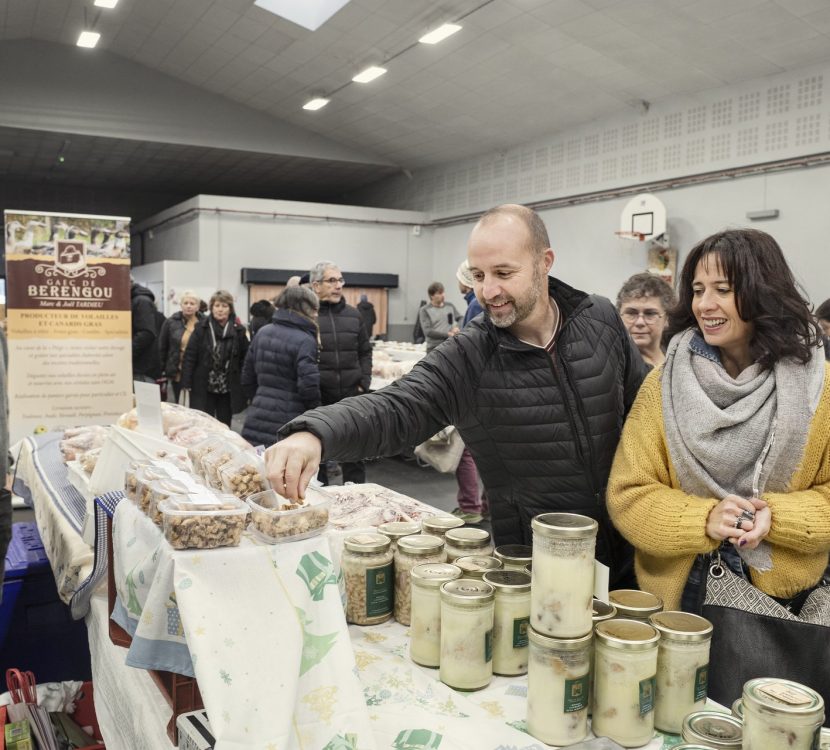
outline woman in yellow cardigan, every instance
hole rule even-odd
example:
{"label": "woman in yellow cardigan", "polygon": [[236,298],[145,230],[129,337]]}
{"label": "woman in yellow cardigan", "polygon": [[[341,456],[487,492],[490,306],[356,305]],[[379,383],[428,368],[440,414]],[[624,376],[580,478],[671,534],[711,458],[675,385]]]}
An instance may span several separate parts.
{"label": "woman in yellow cardigan", "polygon": [[678,304],[671,315],[666,363],[647,377],[629,414],[617,450],[608,485],[607,502],[612,521],[636,549],[635,564],[639,587],[663,598],[665,609],[697,610],[706,554],[719,548],[725,564],[766,593],[785,603],[822,580],[830,548],[830,387],[819,330],[777,243],[770,235],[754,230],[728,230],[705,239],[691,250],[681,273]]}

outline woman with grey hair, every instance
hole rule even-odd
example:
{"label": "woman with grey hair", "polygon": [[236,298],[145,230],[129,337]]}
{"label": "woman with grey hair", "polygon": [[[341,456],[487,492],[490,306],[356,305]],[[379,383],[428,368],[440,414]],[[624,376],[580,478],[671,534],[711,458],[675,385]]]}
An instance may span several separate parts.
{"label": "woman with grey hair", "polygon": [[242,385],[252,402],[246,416],[242,434],[251,444],[269,446],[276,442],[278,430],[286,423],[306,410],[320,406],[320,376],[318,366],[318,332],[317,321],[319,302],[317,295],[307,286],[292,286],[285,289],[275,301],[277,309],[271,323],[262,327],[251,344],[242,372]]}
{"label": "woman with grey hair", "polygon": [[617,296],[617,308],[630,335],[646,363],[654,367],[661,365],[665,360],[665,354],[662,345],[662,336],[668,320],[667,314],[675,302],[674,292],[669,284],[660,277],[650,273],[644,272],[632,276],[624,283]]}

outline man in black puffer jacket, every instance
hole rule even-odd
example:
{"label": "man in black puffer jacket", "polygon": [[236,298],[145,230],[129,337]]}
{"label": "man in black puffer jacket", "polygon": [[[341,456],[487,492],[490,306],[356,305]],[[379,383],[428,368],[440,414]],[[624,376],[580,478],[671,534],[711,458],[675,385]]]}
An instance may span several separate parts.
{"label": "man in black puffer jacket", "polygon": [[155,382],[161,375],[161,366],[157,342],[159,330],[158,317],[158,311],[155,305],[155,297],[152,290],[132,281],[131,290],[132,359],[133,373],[133,379],[146,382]]}
{"label": "man in black puffer jacket", "polygon": [[[359,311],[346,303],[342,293],[344,282],[341,270],[332,261],[319,261],[309,272],[309,281],[320,302],[318,322],[321,342],[319,360],[321,403],[325,405],[335,404],[343,399],[369,390],[372,370],[372,347]],[[366,481],[365,469],[360,457],[342,463],[343,480],[361,483]],[[329,483],[325,464],[320,464],[318,478],[325,484]]]}
{"label": "man in black puffer jacket", "polygon": [[607,479],[625,418],[647,370],[610,300],[581,292],[547,275],[555,259],[543,223],[536,213],[522,206],[504,205],[485,213],[473,230],[467,251],[477,297],[486,312],[421,360],[408,375],[380,391],[306,413],[284,426],[280,434],[287,437],[267,452],[268,474],[274,486],[284,485],[285,496],[297,498],[313,475],[321,456],[352,461],[359,457],[389,455],[426,439],[448,424],[455,424],[474,458],[489,497],[495,544],[531,544],[530,519],[540,512],[558,511],[585,514],[598,520],[597,558],[611,567],[611,588],[622,588],[634,584],[631,549],[610,523],[604,502]]}

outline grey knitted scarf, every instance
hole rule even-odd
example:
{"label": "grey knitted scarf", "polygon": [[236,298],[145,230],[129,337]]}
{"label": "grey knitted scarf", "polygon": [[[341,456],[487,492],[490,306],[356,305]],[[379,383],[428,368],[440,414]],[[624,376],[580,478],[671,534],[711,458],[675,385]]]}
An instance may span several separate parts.
{"label": "grey knitted scarf", "polygon": [[[729,493],[752,498],[754,482],[759,490],[785,491],[802,457],[812,417],[817,407],[824,383],[824,361],[819,352],[805,365],[790,360],[777,362],[771,370],[762,370],[759,364],[753,364],[733,379],[721,365],[717,349],[708,346],[696,329],[691,328],[674,336],[669,345],[662,377],[662,400],[668,448],[682,489],[689,494],[722,499]],[[755,477],[757,464],[768,448],[759,476]]]}

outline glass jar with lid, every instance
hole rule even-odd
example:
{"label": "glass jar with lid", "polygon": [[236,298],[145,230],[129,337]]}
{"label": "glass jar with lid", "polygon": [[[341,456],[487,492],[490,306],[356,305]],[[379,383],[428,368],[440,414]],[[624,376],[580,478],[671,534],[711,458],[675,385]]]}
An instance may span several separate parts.
{"label": "glass jar with lid", "polygon": [[459,557],[474,555],[491,556],[493,552],[493,547],[489,531],[473,527],[460,527],[446,531],[444,538],[447,562],[453,562]]}
{"label": "glass jar with lid", "polygon": [[442,514],[422,518],[421,523],[421,529],[424,534],[429,534],[443,538],[448,530],[464,526],[464,521],[455,516]]}
{"label": "glass jar with lid", "polygon": [[445,561],[444,543],[441,538],[430,535],[411,535],[399,537],[397,549],[394,554],[395,581],[394,594],[394,618],[403,625],[410,625],[411,611],[411,569],[417,565],[425,563],[440,563]]}
{"label": "glass jar with lid", "polygon": [[[484,573],[483,580],[495,587],[495,596],[493,642],[493,674],[512,676],[526,674],[528,666],[528,633],[530,614],[530,595],[531,581],[529,576],[523,572],[512,570],[492,570]],[[465,558],[459,558],[458,563]]]}
{"label": "glass jar with lid", "polygon": [[617,608],[618,618],[635,620],[648,621],[650,616],[663,610],[663,602],[659,597],[646,591],[627,589],[620,589],[609,592],[609,602]]}
{"label": "glass jar with lid", "polygon": [[527,716],[527,729],[532,736],[549,745],[568,746],[585,738],[588,732],[588,698],[589,668],[592,633],[573,639],[557,639],[542,634],[531,628],[529,632],[530,649],[528,671]]}
{"label": "glass jar with lid", "polygon": [[462,570],[462,577],[467,578],[482,579],[486,572],[500,570],[502,567],[502,562],[494,557],[479,555],[471,555],[457,558],[453,563]]}
{"label": "glass jar with lid", "polygon": [[657,693],[659,697],[655,707],[654,722],[658,730],[673,734],[681,733],[684,718],[692,712],[699,711],[705,706],[708,689],[709,654],[713,628],[712,624],[703,617],[681,611],[670,611],[653,614],[648,620],[660,633],[657,668]]}
{"label": "glass jar with lid", "polygon": [[597,624],[595,628],[595,664],[593,728],[595,734],[609,737],[625,747],[638,747],[644,745],[653,737],[658,643],[660,637],[658,631],[648,623],[621,619],[611,619]]}
{"label": "glass jar with lid", "polygon": [[786,748],[790,750],[812,750],[820,741],[820,730],[825,718],[824,700],[817,692],[806,686],[793,681],[768,677],[749,680],[743,687],[743,750],[766,750],[770,748]]}
{"label": "glass jar with lid", "polygon": [[344,548],[341,559],[341,567],[344,577],[346,592],[346,618],[348,622],[360,625],[373,625],[386,621],[392,616],[393,606],[393,555],[390,548],[391,541],[383,535],[375,533],[364,533],[347,537],[344,541]]}
{"label": "glass jar with lid", "polygon": [[411,573],[411,598],[412,604],[410,630],[410,656],[414,662],[427,667],[438,667],[440,663],[440,643],[441,619],[440,586],[444,583],[461,577],[462,572],[457,566],[446,563],[426,563],[413,566]]}
{"label": "glass jar with lid", "polygon": [[544,513],[533,518],[531,524],[533,533],[531,615],[531,626],[540,633],[558,638],[572,638],[584,635],[592,630],[592,606],[594,582],[594,554],[598,523],[594,519],[582,515],[562,513]]}
{"label": "glass jar with lid", "polygon": [[[721,712],[704,710],[691,712],[681,720],[681,734],[684,742],[701,744],[713,750],[740,750],[742,746],[742,726],[741,721],[730,715]],[[658,704],[662,699],[658,683]]]}
{"label": "glass jar with lid", "polygon": [[521,572],[526,572],[524,567],[531,563],[532,557],[532,547],[526,545],[511,544],[507,545],[501,545],[495,548],[494,557],[501,561],[504,570],[515,570]]}
{"label": "glass jar with lid", "polygon": [[[592,625],[595,627],[597,623],[616,618],[616,608],[612,605],[593,597],[592,604]],[[594,643],[592,640],[590,655],[589,705],[588,708],[589,717],[592,713],[593,707],[594,663]]]}
{"label": "glass jar with lid", "polygon": [[397,541],[402,537],[420,533],[421,529],[421,522],[409,521],[395,521],[381,524],[377,527],[377,531],[390,539],[392,543],[391,547],[393,554],[397,548]]}
{"label": "glass jar with lid", "polygon": [[460,690],[476,690],[487,686],[492,678],[492,659],[495,591],[493,586],[485,582],[462,578],[441,584],[441,629],[440,680],[451,687]]}

